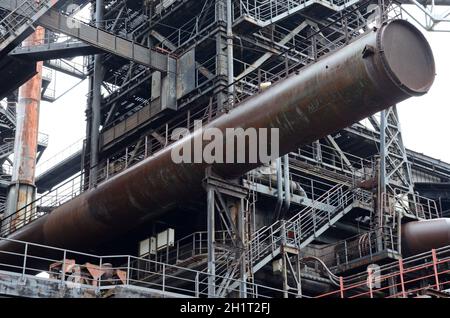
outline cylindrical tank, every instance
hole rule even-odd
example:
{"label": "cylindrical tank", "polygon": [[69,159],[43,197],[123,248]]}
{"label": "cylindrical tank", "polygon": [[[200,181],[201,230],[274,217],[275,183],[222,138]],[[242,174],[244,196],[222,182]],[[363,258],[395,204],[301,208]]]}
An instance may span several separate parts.
{"label": "cylindrical tank", "polygon": [[402,253],[407,256],[409,255],[413,255],[425,252],[429,252],[430,250],[450,245],[450,218],[443,218],[441,219],[427,220],[410,222],[402,225]]}
{"label": "cylindrical tank", "polygon": [[[435,65],[431,49],[421,32],[406,21],[396,20],[368,33],[352,43],[302,69],[299,73],[279,82],[208,124],[205,128],[217,128],[224,132],[226,128],[279,128],[280,146],[280,156],[297,149],[301,146],[344,128],[366,117],[411,97],[425,94],[432,85],[435,75]],[[196,194],[202,194],[202,184],[208,164],[175,164],[171,156],[171,151],[182,143],[193,143],[198,131],[100,185],[96,188],[81,195],[14,233],[11,238],[67,248],[81,249],[94,246],[121,235],[138,225],[163,213],[177,204],[181,204]],[[260,165],[259,163],[247,164],[212,164],[213,170],[224,177],[235,178]],[[0,242],[0,249],[8,248],[8,242]]]}

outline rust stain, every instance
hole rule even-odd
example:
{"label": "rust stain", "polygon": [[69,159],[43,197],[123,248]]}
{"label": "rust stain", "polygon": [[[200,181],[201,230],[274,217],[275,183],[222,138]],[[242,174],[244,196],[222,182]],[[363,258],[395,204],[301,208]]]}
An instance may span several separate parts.
{"label": "rust stain", "polygon": [[[30,80],[20,87],[19,92],[19,103],[17,107],[23,109],[18,110],[18,114],[24,114],[19,120],[17,129],[21,132],[17,141],[20,146],[18,165],[17,182],[34,185],[37,151],[39,123],[39,108],[41,99],[42,75],[43,62],[36,63],[37,74]],[[24,45],[36,45],[42,43],[45,35],[45,31],[42,27],[38,27],[32,35],[24,41]]]}

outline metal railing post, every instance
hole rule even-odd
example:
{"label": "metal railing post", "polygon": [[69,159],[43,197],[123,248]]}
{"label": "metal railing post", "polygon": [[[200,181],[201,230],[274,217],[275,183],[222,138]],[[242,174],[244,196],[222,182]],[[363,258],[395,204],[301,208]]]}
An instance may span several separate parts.
{"label": "metal railing post", "polygon": [[[195,252],[196,244],[195,238],[196,234],[194,233],[192,237],[192,242],[193,240],[192,244],[193,242],[192,256],[195,256]],[[200,252],[201,254],[201,251]]]}
{"label": "metal railing post", "polygon": [[315,223],[317,223],[316,218],[316,210],[314,209],[310,212],[312,212],[313,230],[314,236],[316,236],[316,228],[317,224]]}
{"label": "metal railing post", "polygon": [[437,290],[440,291],[439,275],[437,266],[438,264],[437,256],[436,251],[437,250],[433,249],[432,250],[433,268],[434,272],[436,287]]}
{"label": "metal railing post", "polygon": [[401,259],[399,259],[399,266],[400,272],[399,272],[401,284],[402,296],[404,298],[406,298],[405,284],[404,281],[404,273],[403,260]]}
{"label": "metal railing post", "polygon": [[[103,275],[101,275],[98,280],[98,290],[100,290],[102,278]],[[102,270],[103,264],[103,257],[100,257],[100,263],[99,261],[100,270]]]}
{"label": "metal railing post", "polygon": [[131,263],[130,256],[128,256],[127,270],[126,285],[129,285],[130,277],[130,269]]}
{"label": "metal railing post", "polygon": [[348,258],[348,250],[347,241],[344,241],[345,258],[346,265],[349,261]]}
{"label": "metal railing post", "polygon": [[148,137],[146,134],[145,139],[144,143],[145,141],[144,152],[144,157],[147,158],[148,156]]}
{"label": "metal railing post", "polygon": [[344,298],[344,284],[343,277],[341,276],[339,277],[340,293],[340,298]]}
{"label": "metal railing post", "polygon": [[68,251],[64,250],[63,257],[63,261],[61,271],[61,285],[63,285],[65,280],[65,265],[67,257],[67,252]]}
{"label": "metal railing post", "polygon": [[167,264],[163,263],[162,271],[163,275],[162,286],[162,291],[165,292],[166,276],[166,265]]}
{"label": "metal railing post", "polygon": [[22,274],[22,279],[25,279],[26,267],[28,252],[28,243],[25,243],[24,259],[23,263]]}
{"label": "metal railing post", "polygon": [[196,274],[195,281],[195,297],[198,298],[200,297],[199,284],[199,274],[201,273],[197,272]]}
{"label": "metal railing post", "polygon": [[106,161],[106,180],[110,179],[109,178],[109,169],[110,163],[110,159],[109,157]]}
{"label": "metal railing post", "polygon": [[391,227],[389,230],[390,233],[391,247],[394,252],[396,250],[395,248],[394,241],[394,237]]}

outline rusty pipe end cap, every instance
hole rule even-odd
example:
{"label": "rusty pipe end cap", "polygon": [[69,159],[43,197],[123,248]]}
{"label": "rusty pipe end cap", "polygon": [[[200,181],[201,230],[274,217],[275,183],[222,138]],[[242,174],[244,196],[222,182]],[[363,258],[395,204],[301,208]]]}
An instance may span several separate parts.
{"label": "rusty pipe end cap", "polygon": [[391,78],[403,91],[412,96],[420,96],[426,94],[429,90],[434,82],[436,73],[435,62],[431,48],[427,40],[420,30],[410,23],[404,20],[392,20],[383,26],[378,35],[378,44],[381,54],[381,59],[386,70]]}

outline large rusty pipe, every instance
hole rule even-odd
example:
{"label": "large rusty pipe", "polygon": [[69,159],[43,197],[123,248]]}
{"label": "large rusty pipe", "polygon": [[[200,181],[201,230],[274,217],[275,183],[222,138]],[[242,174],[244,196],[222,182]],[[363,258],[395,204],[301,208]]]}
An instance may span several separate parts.
{"label": "large rusty pipe", "polygon": [[[280,155],[293,151],[304,144],[316,140],[408,98],[425,94],[432,85],[435,75],[435,65],[431,50],[425,38],[415,27],[404,21],[393,21],[377,30],[373,30],[347,46],[305,68],[298,74],[281,81],[210,123],[206,128],[218,128],[223,131],[227,128],[238,127],[245,128],[279,128],[280,144]],[[193,133],[175,144],[166,148],[106,182],[57,208],[50,214],[40,218],[12,235],[13,239],[36,242],[48,245],[82,249],[110,240],[159,215],[176,204],[181,204],[195,193],[202,193],[202,182],[208,164],[175,164],[171,158],[171,151],[181,143],[192,143],[197,133]],[[258,164],[213,164],[212,168],[224,177],[236,177],[258,166]],[[1,242],[0,249],[8,248],[8,242]]]}
{"label": "large rusty pipe", "polygon": [[425,252],[429,252],[431,250],[450,245],[450,218],[441,218],[443,219],[438,219],[419,221],[410,222],[402,225],[402,251],[404,255],[413,255]]}
{"label": "large rusty pipe", "polygon": [[[15,160],[18,165],[13,167],[13,171],[12,180],[28,184],[34,186],[37,152],[39,117],[39,108],[41,100],[42,74],[43,62],[36,62],[36,75],[19,88],[17,111],[17,121],[15,147]],[[28,39],[24,41],[24,46],[31,46],[41,44],[45,35],[45,30],[41,27],[37,27],[34,33]]]}
{"label": "large rusty pipe", "polygon": [[[37,154],[39,121],[39,110],[41,99],[42,76],[43,62],[36,62],[36,75],[19,88],[18,99],[18,103],[16,107],[16,125],[14,155],[14,160],[12,174],[12,180],[8,194],[7,210],[6,214],[10,215],[33,202],[35,195],[35,175]],[[45,30],[41,27],[37,27],[34,33],[24,41],[24,46],[29,46],[41,44],[45,35]],[[17,215],[10,223],[14,223],[16,219],[24,218],[22,215]]]}

